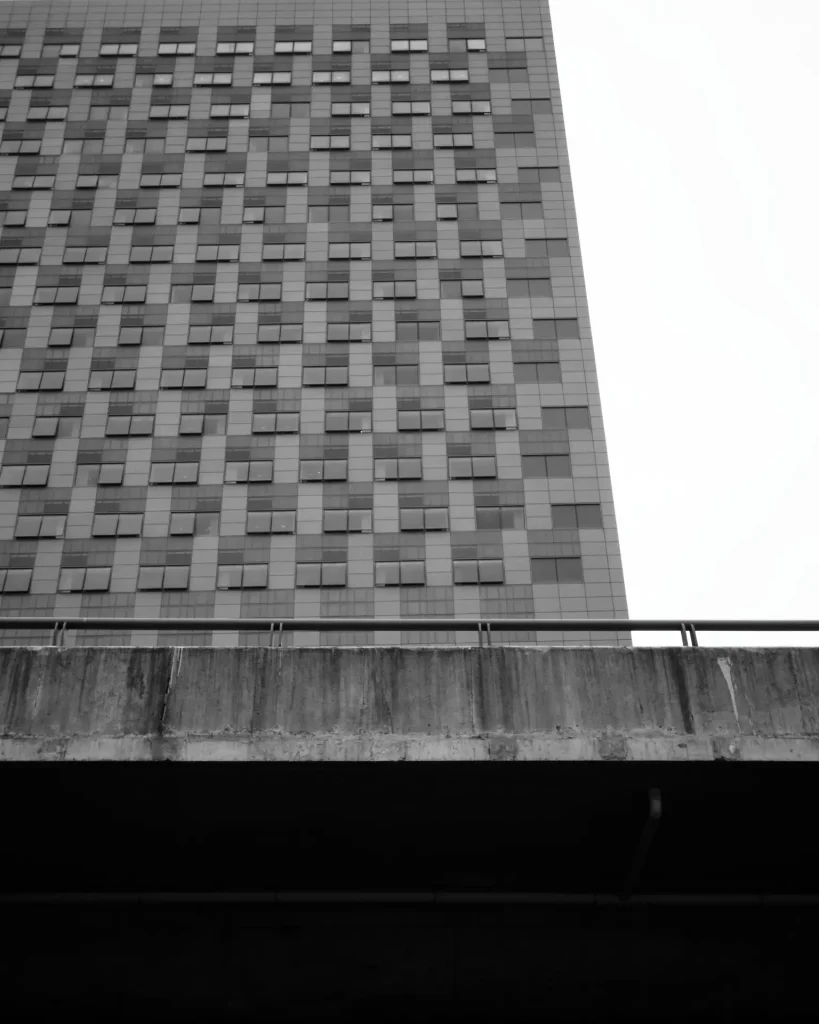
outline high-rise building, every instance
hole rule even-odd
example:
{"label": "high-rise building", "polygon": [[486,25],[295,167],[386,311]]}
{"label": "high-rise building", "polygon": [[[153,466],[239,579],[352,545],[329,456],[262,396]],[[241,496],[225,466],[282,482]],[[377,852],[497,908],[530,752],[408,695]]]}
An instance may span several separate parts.
{"label": "high-rise building", "polygon": [[[68,2],[0,3],[0,342],[0,614],[49,616],[440,617],[626,617],[626,607],[548,10],[545,0],[299,0]],[[378,634],[378,643],[465,639],[458,634]],[[338,640],[329,634],[300,634],[297,643]],[[559,640],[560,634],[532,634],[518,639]]]}

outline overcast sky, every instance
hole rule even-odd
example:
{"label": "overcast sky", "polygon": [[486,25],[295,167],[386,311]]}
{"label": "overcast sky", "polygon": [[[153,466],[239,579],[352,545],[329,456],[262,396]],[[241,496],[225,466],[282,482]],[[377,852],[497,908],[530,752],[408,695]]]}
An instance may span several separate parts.
{"label": "overcast sky", "polygon": [[[819,401],[819,203],[817,121],[819,90],[819,2],[815,0],[550,0],[630,613],[635,617],[819,618]],[[818,643],[816,633],[716,636],[711,642]],[[637,634],[637,643],[653,642],[648,634]]]}

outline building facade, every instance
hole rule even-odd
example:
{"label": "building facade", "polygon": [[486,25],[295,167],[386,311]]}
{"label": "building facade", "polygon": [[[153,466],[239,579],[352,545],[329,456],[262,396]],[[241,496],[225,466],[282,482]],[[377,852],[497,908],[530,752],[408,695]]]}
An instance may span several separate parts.
{"label": "building facade", "polygon": [[[625,617],[627,613],[547,4],[536,0],[221,2],[55,2],[0,4],[0,454],[0,613],[7,615],[294,617]],[[360,633],[355,642],[461,641],[467,634]],[[341,637],[297,634],[298,643],[334,642]],[[560,634],[532,634],[522,640],[561,641]]]}

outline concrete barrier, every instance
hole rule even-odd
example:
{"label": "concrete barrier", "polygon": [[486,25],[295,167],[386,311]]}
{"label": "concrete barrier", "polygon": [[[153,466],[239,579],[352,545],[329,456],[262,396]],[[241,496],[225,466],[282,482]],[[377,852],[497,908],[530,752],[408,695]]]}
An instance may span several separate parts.
{"label": "concrete barrier", "polygon": [[520,761],[525,760],[819,760],[819,650],[804,648],[503,648],[326,648],[279,650],[263,648],[0,648],[0,758],[6,760]]}

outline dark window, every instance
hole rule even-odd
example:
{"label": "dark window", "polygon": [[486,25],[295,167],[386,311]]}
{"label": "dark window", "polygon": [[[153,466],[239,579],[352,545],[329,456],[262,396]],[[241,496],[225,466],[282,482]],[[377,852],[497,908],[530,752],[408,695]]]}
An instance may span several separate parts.
{"label": "dark window", "polygon": [[582,563],[580,558],[566,557],[564,558],[531,558],[531,565],[532,583],[583,583]]}

